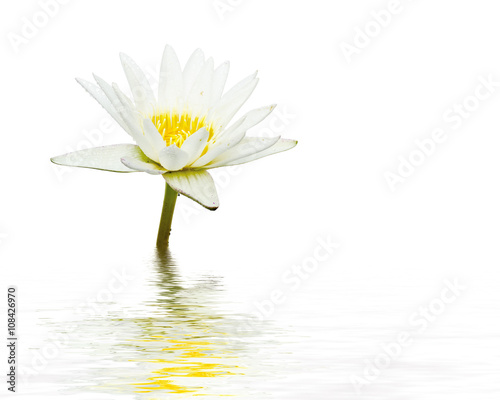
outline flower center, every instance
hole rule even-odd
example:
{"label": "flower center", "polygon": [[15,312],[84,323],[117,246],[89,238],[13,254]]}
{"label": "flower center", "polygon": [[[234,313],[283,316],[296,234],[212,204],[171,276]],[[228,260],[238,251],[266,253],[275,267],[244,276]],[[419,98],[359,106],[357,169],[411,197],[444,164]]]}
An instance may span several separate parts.
{"label": "flower center", "polygon": [[213,127],[205,122],[205,117],[193,117],[186,113],[181,114],[173,113],[162,113],[150,117],[153,123],[156,127],[166,143],[167,146],[174,144],[181,148],[182,143],[192,134],[204,127],[206,128],[209,133],[209,137],[213,137]]}

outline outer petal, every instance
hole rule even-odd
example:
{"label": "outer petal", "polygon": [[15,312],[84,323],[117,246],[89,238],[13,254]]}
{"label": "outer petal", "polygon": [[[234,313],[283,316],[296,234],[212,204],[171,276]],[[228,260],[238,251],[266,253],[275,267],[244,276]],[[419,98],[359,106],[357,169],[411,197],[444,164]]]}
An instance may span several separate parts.
{"label": "outer petal", "polygon": [[224,94],[223,97],[230,97],[237,93],[241,90],[248,84],[256,78],[258,71],[255,71],[254,73],[246,77],[233,86],[233,87]]}
{"label": "outer petal", "polygon": [[127,111],[118,97],[115,92],[111,85],[106,82],[105,80],[94,74],[94,78],[99,86],[110,101],[124,123],[125,125],[124,129],[131,135],[133,136],[132,131],[133,131],[128,125],[126,120],[124,119],[123,114]]}
{"label": "outer petal", "polygon": [[217,136],[216,140],[223,140],[228,139],[235,136],[239,136],[241,132],[245,132],[249,129],[256,125],[266,118],[275,108],[276,104],[256,109],[250,111],[246,114],[230,127],[223,131]]}
{"label": "outer petal", "polygon": [[234,130],[238,129],[239,131],[239,135],[235,134],[228,135],[223,140],[211,145],[206,153],[194,162],[191,166],[196,168],[201,167],[207,164],[226,151],[238,144],[243,138],[245,134],[245,131],[241,131],[239,128],[244,122],[246,118],[242,118],[234,124],[230,129]]}
{"label": "outer petal", "polygon": [[204,115],[207,111],[210,99],[212,87],[212,82],[214,70],[214,63],[212,58],[209,58],[204,64],[190,90],[187,98],[186,103],[190,111],[197,115]]}
{"label": "outer petal", "polygon": [[219,156],[226,151],[227,151],[230,146],[230,142],[225,145],[221,145],[217,147],[211,149],[207,151],[207,153],[202,156],[191,165],[192,168],[199,168],[204,167],[214,159]]}
{"label": "outer petal", "polygon": [[209,104],[212,106],[221,98],[227,79],[230,65],[229,61],[226,61],[215,69],[213,76],[212,88],[211,92],[211,96]]}
{"label": "outer petal", "polygon": [[137,112],[134,106],[131,101],[120,89],[116,83],[112,83],[111,87],[115,96],[120,105],[117,108],[122,118],[125,122],[129,128],[133,137],[143,135],[139,120],[137,117]]}
{"label": "outer petal", "polygon": [[118,144],[87,149],[51,158],[51,161],[56,164],[61,165],[88,168],[118,172],[135,172],[135,170],[130,169],[121,162],[121,158],[128,157],[145,157],[139,146],[131,144]]}
{"label": "outer petal", "polygon": [[136,154],[127,156],[121,158],[121,162],[126,166],[132,169],[137,171],[144,172],[155,175],[163,174],[167,172],[165,169],[150,159],[141,151]]}
{"label": "outer petal", "polygon": [[124,110],[128,111],[134,115],[137,114],[137,108],[129,97],[122,92],[117,83],[113,82],[111,86],[121,104],[123,109],[122,111]]}
{"label": "outer petal", "polygon": [[256,87],[258,82],[258,78],[254,78],[245,85],[239,91],[231,91],[224,95],[214,108],[209,111],[208,119],[217,118],[217,124],[222,130],[230,121],[248,99]]}
{"label": "outer petal", "polygon": [[153,148],[149,142],[145,137],[135,115],[134,107],[130,99],[123,94],[116,83],[110,85],[101,78],[94,74],[94,77],[99,86],[111,102],[113,106],[117,111],[124,124],[123,128],[131,135],[134,140],[148,156],[150,158],[157,162],[159,161],[157,153],[155,153]]}
{"label": "outer petal", "polygon": [[159,157],[160,163],[163,167],[169,171],[177,171],[183,168],[187,163],[189,158],[189,154],[179,148],[174,144],[173,145],[166,147],[159,152]]}
{"label": "outer petal", "polygon": [[270,147],[265,150],[258,152],[246,157],[240,158],[226,164],[224,165],[227,166],[241,164],[253,161],[260,158],[288,150],[296,146],[298,142],[296,140],[286,139],[281,139]]}
{"label": "outer petal", "polygon": [[167,45],[165,48],[162,59],[160,71],[158,91],[158,98],[159,106],[163,109],[167,109],[170,107],[175,107],[178,99],[182,92],[183,83],[181,67],[177,55],[171,46]]}
{"label": "outer petal", "polygon": [[134,110],[129,98],[121,91],[116,83],[112,83],[112,87],[116,95],[122,106],[122,111],[121,113],[122,117],[131,130],[132,137],[140,147],[143,152],[151,159],[156,162],[159,162],[158,153],[152,143],[147,139],[140,126],[136,111]]}
{"label": "outer petal", "polygon": [[166,143],[156,127],[150,119],[146,118],[143,121],[143,125],[144,133],[147,139],[158,153],[164,148],[166,147]]}
{"label": "outer petal", "polygon": [[146,138],[145,136],[139,133],[139,134],[133,136],[134,141],[137,143],[140,148],[147,156],[149,158],[155,162],[159,163],[159,153],[157,152]]}
{"label": "outer petal", "polygon": [[186,170],[188,171],[170,172],[163,175],[163,176],[170,187],[176,191],[190,198],[205,207],[211,210],[216,210],[219,206],[219,202],[215,185],[213,180],[210,174],[203,170]]}
{"label": "outer petal", "polygon": [[137,108],[143,112],[152,112],[153,107],[156,102],[152,89],[144,73],[140,68],[130,57],[123,53],[120,53],[120,59],[128,81]]}
{"label": "outer petal", "polygon": [[77,82],[103,107],[117,122],[126,132],[130,133],[130,131],[119,113],[114,106],[111,101],[100,87],[85,80],[76,77]]}
{"label": "outer petal", "polygon": [[209,136],[209,132],[205,128],[201,128],[196,132],[189,136],[184,142],[181,147],[182,150],[186,152],[189,156],[188,160],[186,165],[189,165],[199,158],[206,146]]}
{"label": "outer petal", "polygon": [[245,137],[242,141],[232,148],[213,160],[206,168],[213,168],[228,165],[232,162],[239,159],[250,156],[254,154],[262,151],[274,145],[278,141],[280,137],[267,138],[249,137]]}
{"label": "outer petal", "polygon": [[188,60],[183,71],[183,97],[185,98],[189,93],[193,84],[195,81],[205,61],[204,54],[201,49],[196,49],[193,53]]}

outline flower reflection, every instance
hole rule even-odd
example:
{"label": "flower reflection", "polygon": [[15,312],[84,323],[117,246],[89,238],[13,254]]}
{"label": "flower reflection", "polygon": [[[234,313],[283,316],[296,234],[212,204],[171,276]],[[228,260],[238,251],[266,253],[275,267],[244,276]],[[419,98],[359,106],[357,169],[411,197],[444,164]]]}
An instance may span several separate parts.
{"label": "flower reflection", "polygon": [[[45,362],[50,366],[50,373],[39,377],[51,380],[53,376],[64,377],[68,393],[85,392],[131,395],[136,399],[182,398],[196,396],[240,396],[251,390],[247,380],[260,375],[267,368],[276,369],[261,361],[276,353],[279,329],[251,320],[249,315],[237,312],[238,303],[227,300],[224,289],[218,277],[210,275],[187,277],[188,266],[184,266],[180,274],[170,253],[157,251],[150,262],[142,263],[130,271],[130,276],[135,276],[135,282],[117,296],[98,303],[91,302],[79,312],[69,303],[55,310],[68,315],[52,314],[43,321],[61,348],[59,355]],[[95,282],[90,280],[86,284],[95,290]]]}
{"label": "flower reflection", "polygon": [[237,349],[228,342],[228,330],[232,330],[235,320],[229,320],[223,315],[218,315],[212,303],[214,295],[218,290],[218,279],[210,277],[199,280],[191,287],[184,286],[179,277],[171,254],[167,251],[157,251],[154,260],[156,276],[152,283],[156,287],[157,297],[146,304],[149,309],[147,316],[130,318],[126,325],[132,324],[140,327],[140,337],[127,339],[127,345],[134,348],[135,357],[131,357],[129,361],[138,363],[142,370],[149,370],[146,378],[131,383],[136,393],[147,393],[161,390],[173,393],[192,393],[201,391],[206,385],[202,378],[211,378],[241,374],[244,369],[238,365]]}

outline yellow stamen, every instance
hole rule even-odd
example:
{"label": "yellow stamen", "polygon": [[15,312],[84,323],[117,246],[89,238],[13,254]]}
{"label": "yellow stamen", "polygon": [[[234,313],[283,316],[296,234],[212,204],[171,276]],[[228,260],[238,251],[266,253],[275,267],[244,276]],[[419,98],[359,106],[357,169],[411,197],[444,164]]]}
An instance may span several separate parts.
{"label": "yellow stamen", "polygon": [[193,117],[187,113],[178,114],[176,113],[163,113],[150,116],[150,118],[162,136],[167,146],[174,144],[181,148],[182,143],[192,134],[204,127],[206,128],[209,133],[209,138],[213,138],[214,130],[211,124],[206,123],[205,117],[198,117],[200,116]]}

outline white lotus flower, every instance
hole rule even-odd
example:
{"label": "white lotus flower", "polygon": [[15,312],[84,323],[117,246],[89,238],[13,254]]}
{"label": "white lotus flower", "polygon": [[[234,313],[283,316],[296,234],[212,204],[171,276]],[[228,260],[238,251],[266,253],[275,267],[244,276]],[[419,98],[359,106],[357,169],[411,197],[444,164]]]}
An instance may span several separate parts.
{"label": "white lotus flower", "polygon": [[226,62],[215,68],[212,58],[205,59],[203,52],[198,49],[191,55],[183,70],[174,51],[169,45],[165,47],[161,64],[157,99],[143,72],[131,58],[124,54],[120,54],[121,62],[131,90],[133,100],[126,96],[115,83],[110,84],[94,74],[97,85],[81,79],[76,79],[101,105],[133,139],[136,144],[122,144],[92,148],[55,157],[51,159],[55,164],[105,170],[117,172],[144,172],[163,176],[169,188],[194,200],[209,209],[215,210],[219,205],[217,194],[213,180],[206,170],[214,168],[245,163],[266,156],[293,148],[298,142],[289,139],[248,137],[245,132],[266,118],[276,105],[259,108],[248,112],[231,125],[229,123],[249,97],[257,85],[258,79],[255,73],[242,80],[223,94],[230,64]]}

